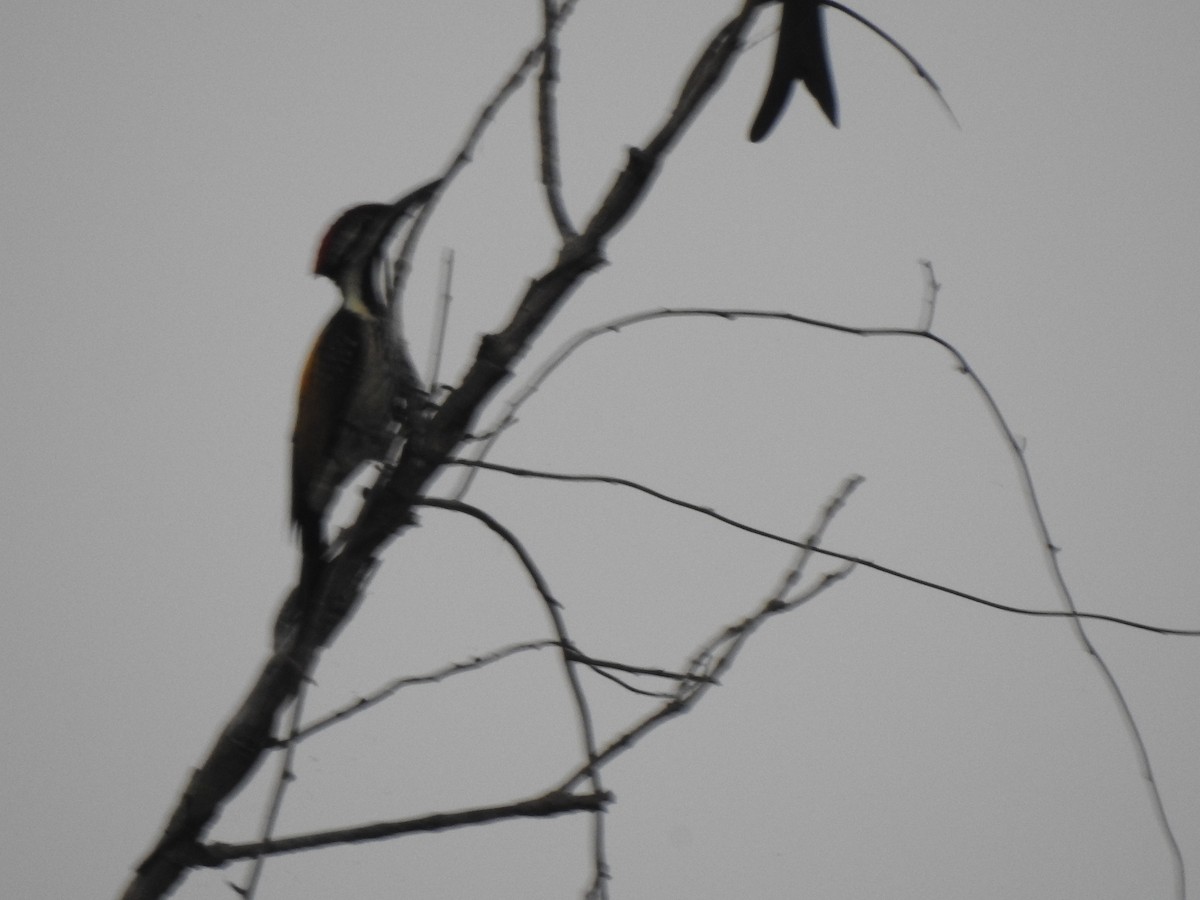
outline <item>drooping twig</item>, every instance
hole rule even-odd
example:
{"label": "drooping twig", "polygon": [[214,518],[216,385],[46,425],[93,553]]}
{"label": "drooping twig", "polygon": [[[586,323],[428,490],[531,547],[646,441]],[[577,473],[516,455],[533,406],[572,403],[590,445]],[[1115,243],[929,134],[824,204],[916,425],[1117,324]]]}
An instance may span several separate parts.
{"label": "drooping twig", "polygon": [[[555,632],[562,656],[564,673],[574,701],[587,767],[589,781],[595,794],[603,794],[599,770],[592,764],[596,757],[596,738],[589,706],[575,667],[578,662],[567,630],[560,603],[554,598],[542,573],[520,540],[507,528],[485,511],[460,501],[430,498],[416,500],[418,505],[444,509],[468,515],[478,520],[507,543],[519,560],[542,600]],[[594,834],[598,835],[595,848],[595,870],[594,885],[603,885],[607,877],[607,867],[603,852],[603,819],[595,825]],[[604,810],[601,806],[595,810],[595,818],[603,817]]]}
{"label": "drooping twig", "polygon": [[[893,568],[875,561],[820,546],[808,548],[820,555],[850,563],[939,592],[1001,611],[1027,616],[1046,618],[1077,618],[1105,622],[1163,635],[1200,637],[1200,629],[1171,628],[1106,614],[1078,611],[1029,609],[1001,603]],[[698,513],[735,529],[772,541],[798,547],[804,547],[800,541],[749,524],[725,515],[712,508],[670,495],[636,481],[615,476],[550,472],[472,460],[454,460],[455,464],[514,476],[564,482],[603,484],[628,488],[672,505]]]}
{"label": "drooping twig", "polygon": [[[1081,646],[1090,655],[1110,693],[1133,744],[1160,828],[1172,858],[1177,895],[1182,900],[1186,897],[1186,871],[1182,853],[1170,822],[1144,739],[1132,711],[1115,676],[1088,636],[1072,594],[1058,561],[1059,546],[1052,540],[1027,460],[1023,443],[1017,439],[990,390],[957,349],[947,342],[929,333],[925,333],[955,357],[963,374],[967,376],[980,396],[1011,452],[1035,527],[1041,540],[1044,556],[1056,589],[1071,620],[1071,626]],[[937,284],[932,265],[928,264],[926,268],[930,291],[936,292]]]}
{"label": "drooping twig", "polygon": [[941,89],[917,58],[886,32],[861,14],[835,0],[821,0],[822,4],[840,11],[866,27],[882,39],[903,56],[917,74],[933,91],[944,109],[956,127],[961,127],[953,111],[943,94]]}

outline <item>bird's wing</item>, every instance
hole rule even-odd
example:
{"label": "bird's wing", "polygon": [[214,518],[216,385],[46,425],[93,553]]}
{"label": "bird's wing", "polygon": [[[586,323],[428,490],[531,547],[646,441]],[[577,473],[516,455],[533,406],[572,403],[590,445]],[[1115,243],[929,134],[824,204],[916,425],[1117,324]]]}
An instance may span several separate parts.
{"label": "bird's wing", "polygon": [[325,509],[313,510],[313,498],[303,493],[325,482],[321,468],[334,454],[333,444],[340,430],[353,385],[358,382],[363,361],[367,336],[363,332],[364,324],[358,317],[343,309],[335,313],[316,340],[302,373],[293,441],[292,484],[292,520],[304,531],[307,516],[314,512],[319,520]]}

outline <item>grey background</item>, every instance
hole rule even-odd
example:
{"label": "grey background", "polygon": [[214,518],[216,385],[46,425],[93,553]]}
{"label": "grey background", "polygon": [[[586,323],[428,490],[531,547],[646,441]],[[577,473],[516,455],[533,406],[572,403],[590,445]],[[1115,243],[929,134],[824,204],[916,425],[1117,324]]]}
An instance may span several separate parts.
{"label": "grey background", "polygon": [[[261,2],[38,4],[16,0],[0,29],[3,289],[0,568],[8,620],[0,635],[0,884],[11,897],[113,896],[263,656],[271,617],[297,565],[285,519],[288,438],[298,364],[335,296],[306,273],[320,229],[345,204],[394,196],[441,169],[482,101],[536,33],[538,3]],[[645,307],[695,305],[776,309],[853,324],[915,326],[921,311],[921,258],[932,258],[944,287],[934,327],[967,355],[1022,436],[1079,607],[1183,628],[1200,626],[1196,603],[1198,312],[1200,13],[1194,3],[1008,4],[937,0],[896,5],[865,0],[856,7],[910,46],[941,82],[964,127],[956,131],[899,57],[841,14],[827,14],[844,127],[833,131],[802,91],[764,146],[745,142],[774,43],[751,49],[670,160],[653,193],[608,248],[611,263],[571,300],[521,374],[579,328]],[[617,897],[1170,897],[1172,871],[1126,734],[1095,670],[1064,623],[1001,614],[866,572],[757,637],[719,692],[611,768],[610,858]],[[675,322],[604,337],[579,355],[526,408],[496,461],[633,478],[767,528],[799,535],[846,474],[868,478],[827,538],[829,546],[1016,606],[1057,607],[1011,460],[969,384],[931,344],[758,323]],[[567,609],[575,638],[596,655],[672,667],[713,630],[749,610],[774,583],[787,552],[618,490],[521,483],[492,476],[470,496],[523,536]],[[546,788],[573,764],[576,734],[553,658],[541,653],[403,699],[303,748],[283,833],[505,800]],[[343,702],[387,679],[547,633],[541,610],[507,552],[473,524],[431,511],[390,553],[362,611],[321,665],[313,710]],[[582,219],[632,145],[659,121],[696,50],[735,4],[714,1],[584,2],[563,36],[562,145],[567,204]],[[458,253],[446,373],[452,376],[554,252],[531,155],[530,92],[509,103],[425,234],[405,319],[423,361],[442,248]],[[269,868],[261,897],[575,896],[586,880],[587,822],[577,818],[497,826],[291,858]],[[1194,641],[1091,626],[1138,716],[1193,880],[1200,865],[1200,736],[1194,715],[1200,653]],[[262,793],[252,788],[217,827],[218,839],[251,838]],[[594,683],[600,729],[619,729],[642,704]],[[222,873],[198,873],[175,896],[227,896]]]}

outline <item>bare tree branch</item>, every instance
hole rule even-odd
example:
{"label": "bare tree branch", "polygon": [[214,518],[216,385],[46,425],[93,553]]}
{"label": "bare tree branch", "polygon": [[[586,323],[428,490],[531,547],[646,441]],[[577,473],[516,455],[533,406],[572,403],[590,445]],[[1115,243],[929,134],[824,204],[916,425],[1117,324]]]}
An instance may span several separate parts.
{"label": "bare tree branch", "polygon": [[[704,678],[681,682],[674,695],[602,748],[596,758],[594,766],[602,766],[628,750],[651,731],[692,708],[731,666],[738,651],[753,632],[769,618],[794,609],[831,587],[849,574],[854,566],[848,565],[837,571],[826,574],[806,590],[788,599],[780,589],[762,603],[756,612],[723,629],[694,653],[687,670]],[[846,481],[827,506],[813,531],[799,545],[806,547],[817,543],[845,499],[858,483],[858,478]],[[790,587],[798,577],[808,557],[806,549],[802,549],[799,557],[784,580],[785,587]],[[581,767],[566,778],[559,788],[567,790],[588,776],[588,767]]]}
{"label": "bare tree branch", "polygon": [[[557,640],[545,639],[509,645],[486,654],[474,656],[467,660],[449,664],[427,673],[396,678],[379,688],[300,728],[287,738],[277,742],[276,746],[298,743],[338,723],[370,709],[393,696],[404,688],[420,685],[440,683],[450,677],[484,668],[520,653],[562,646]],[[568,647],[567,651],[573,660],[603,675],[609,669],[637,675],[675,681],[694,680],[703,677],[687,673],[666,671],[660,668],[639,666],[596,658],[583,653],[573,647]],[[646,693],[633,688],[628,688],[639,693]]]}
{"label": "bare tree branch", "polygon": [[221,867],[232,861],[261,856],[270,856],[342,844],[361,843],[417,832],[430,832],[515,818],[546,817],[580,811],[595,812],[604,808],[615,799],[608,793],[576,794],[555,790],[537,797],[496,806],[475,808],[448,813],[438,813],[410,819],[395,820],[244,844],[212,843],[194,846],[188,853],[188,865],[200,867]]}
{"label": "bare tree branch", "polygon": [[423,675],[407,676],[395,679],[377,690],[352,702],[302,727],[284,743],[295,743],[306,739],[334,725],[383,702],[404,688],[417,685],[438,683],[452,676],[480,669],[519,653],[558,646],[558,642],[553,640],[540,640],[506,646],[490,653],[473,657],[469,660],[450,664]]}
{"label": "bare tree branch", "polygon": [[[295,753],[295,739],[301,720],[306,686],[302,684],[292,705],[289,729],[289,738],[285,741],[286,749],[280,756],[279,768],[260,832],[260,843],[268,842],[273,834],[282,807],[283,799],[287,787],[294,778],[293,764]],[[245,884],[240,888],[234,888],[247,900],[253,900],[265,865],[265,856],[261,854],[254,856]]]}
{"label": "bare tree branch", "polygon": [[[1042,510],[1022,442],[1018,441],[990,390],[955,347],[929,334],[957,359],[963,372],[977,390],[1009,447],[1016,465],[1031,514],[1042,543],[1045,559],[1060,597],[1071,618],[1071,625],[1080,644],[1093,660],[1109,690],[1133,744],[1160,828],[1172,857],[1177,896],[1186,899],[1186,870],[1182,853],[1170,822],[1144,739],[1133,713],[1115,676],[1088,636],[1085,627],[1058,561],[1059,548],[1051,537],[1047,521]],[[926,267],[931,292],[936,290],[936,281],[931,264]]]}
{"label": "bare tree branch", "polygon": [[442,283],[431,348],[427,382],[431,396],[435,402],[439,399],[441,364],[449,318],[449,312],[452,299],[452,286],[454,263],[454,251],[450,249],[443,253]]}
{"label": "bare tree branch", "polygon": [[[953,346],[930,332],[937,289],[931,266],[928,310],[920,329],[860,329],[783,313],[731,310],[664,310],[619,320],[604,331],[659,318],[688,315],[780,319],[863,336],[906,336],[930,339],[952,354],[982,396],[1015,456],[1027,498],[1066,612],[1020,611],[818,547],[825,530],[858,481],[846,481],[806,541],[786,540],[801,551],[773,594],[751,615],[727,627],[699,649],[684,676],[638,671],[677,679],[676,689],[655,711],[600,749],[575,665],[585,665],[635,691],[610,672],[633,669],[583,656],[570,643],[561,613],[536,566],[519,541],[489,514],[460,502],[423,497],[424,489],[468,439],[474,423],[534,340],[585,278],[605,263],[604,248],[646,194],[666,156],[726,74],[757,4],[751,0],[718,32],[694,66],[665,121],[643,147],[630,147],[627,162],[581,233],[575,232],[561,195],[554,88],[557,78],[557,35],[575,0],[543,0],[543,33],[482,111],[447,170],[443,190],[471,157],[488,123],[541,60],[538,96],[542,179],[551,213],[563,239],[554,263],[529,285],[504,328],[484,336],[468,373],[438,409],[430,406],[401,329],[401,299],[417,242],[437,197],[416,216],[395,263],[392,280],[394,329],[402,395],[415,419],[372,488],[359,515],[328,568],[315,616],[303,630],[282,641],[190,780],[156,845],[142,862],[123,897],[155,899],[171,891],[187,867],[223,865],[231,860],[522,816],[545,816],[580,810],[595,812],[595,871],[591,894],[604,897],[608,872],[603,849],[603,811],[612,798],[600,785],[599,769],[660,724],[692,707],[733,663],[752,633],[772,616],[793,610],[845,577],[857,563],[993,607],[1023,614],[1070,617],[1079,639],[1102,672],[1130,732],[1175,863],[1179,894],[1186,894],[1182,856],[1169,823],[1141,733],[1113,675],[1084,632],[1082,619],[1095,618],[1163,633],[1191,634],[1078,611],[1061,571],[1024,453],[987,388]],[[356,608],[384,547],[413,523],[413,506],[432,506],[471,515],[502,537],[516,553],[543,598],[559,640],[564,669],[576,701],[586,761],[557,791],[516,803],[240,845],[199,843],[227,800],[251,774],[267,750],[280,743],[273,737],[282,709],[298,695],[307,672]],[[812,554],[819,552],[845,560],[848,564],[797,591]],[[785,540],[634,484],[591,476],[560,476],[621,483],[772,539]],[[929,74],[896,41],[838,2],[823,1],[865,23],[901,52],[946,103]],[[522,400],[562,361],[596,332],[586,335],[542,370]],[[400,689],[396,684],[337,716],[343,717]],[[586,796],[567,792],[586,778],[594,790]],[[291,769],[285,756],[278,798]],[[498,435],[516,410],[517,400],[494,433]],[[255,869],[244,892],[252,895],[258,875]],[[308,728],[306,734],[337,720],[336,716]],[[293,725],[289,747],[303,736]]]}
{"label": "bare tree branch", "polygon": [[838,10],[866,27],[887,43],[905,59],[917,74],[932,90],[955,126],[961,128],[958,120],[939,86],[917,58],[886,32],[861,14],[835,0],[821,0],[822,4]]}
{"label": "bare tree branch", "polygon": [[574,237],[576,232],[565,206],[562,195],[555,88],[559,80],[557,33],[560,18],[570,12],[575,0],[567,0],[560,11],[556,0],[542,0],[544,37],[544,51],[538,85],[538,125],[541,177],[549,210],[561,237],[567,239]]}
{"label": "bare tree branch", "polygon": [[643,667],[607,660],[598,659],[580,653],[577,648],[571,648],[570,652],[575,660],[594,670],[611,669],[627,673],[676,681],[703,680],[703,676],[698,676],[690,673],[669,671],[654,667]]}
{"label": "bare tree branch", "polygon": [[937,297],[941,287],[937,281],[933,271],[932,261],[921,259],[920,263],[926,274],[926,291],[924,299],[924,310],[918,326],[918,331],[927,332],[932,329],[936,308]]}
{"label": "bare tree branch", "polygon": [[[497,438],[516,411],[569,356],[593,338],[649,321],[681,317],[706,317],[732,321],[743,319],[765,319],[790,322],[863,337],[907,337],[932,341],[953,357],[960,372],[968,377],[1001,434],[1012,455],[1055,586],[1066,608],[1064,612],[1021,610],[951,589],[865,561],[857,561],[881,571],[995,608],[1027,615],[1070,618],[1084,649],[1093,658],[1112,697],[1133,744],[1159,825],[1171,855],[1178,897],[1186,895],[1186,877],[1182,853],[1171,826],[1140,730],[1114,676],[1084,632],[1081,620],[1093,618],[1164,634],[1195,636],[1199,631],[1151,626],[1116,617],[1078,611],[1057,561],[1058,547],[1051,538],[1021,443],[1017,440],[989,389],[957,348],[947,340],[926,329],[856,327],[783,312],[736,309],[683,308],[654,310],[626,316],[589,329],[567,342],[534,375],[528,385],[508,405],[504,418],[492,432]],[[926,263],[928,297],[935,297],[937,284],[931,264]],[[495,441],[487,441],[481,447],[481,455],[487,453]],[[691,507],[707,513],[702,507]],[[641,488],[631,482],[627,486]]]}
{"label": "bare tree branch", "polygon": [[[644,148],[631,148],[627,167],[620,172],[581,235],[563,243],[552,266],[530,284],[506,327],[485,337],[465,378],[428,421],[417,421],[394,468],[386,467],[367,497],[342,549],[328,565],[311,622],[267,661],[252,688],[190,780],[158,842],[143,861],[122,896],[127,900],[151,900],[169,892],[188,866],[189,853],[214,820],[223,804],[245,781],[270,745],[277,717],[318,655],[357,607],[383,546],[413,524],[412,507],[425,487],[467,436],[473,421],[529,345],[586,276],[602,265],[604,246],[642,199],[667,153],[726,74],[752,13],[746,7],[718,31],[698,60],[671,114]],[[485,123],[540,57],[543,43],[539,42],[480,116],[462,151],[447,170],[447,182],[468,158]],[[401,251],[396,270],[396,293],[400,296],[413,247],[437,196],[416,218]]]}
{"label": "bare tree branch", "polygon": [[[1027,609],[998,602],[905,572],[865,558],[819,546],[812,546],[812,552],[831,558],[837,559],[946,594],[1001,611],[1034,617],[1091,619],[1163,635],[1200,637],[1200,629],[1169,628],[1111,615],[1079,611]],[[638,482],[616,476],[549,472],[480,461],[458,459],[453,464],[520,477],[566,482],[603,484],[628,488],[675,506],[695,512],[738,530],[769,540],[801,548],[805,546],[802,542],[731,518],[709,507],[669,495]]]}
{"label": "bare tree branch", "polygon": [[[485,511],[459,501],[434,498],[422,498],[416,504],[462,513],[477,519],[506,542],[517,556],[542,599],[555,631],[562,656],[564,673],[574,701],[583,744],[584,756],[589,762],[588,776],[595,794],[603,793],[599,770],[590,765],[596,756],[596,743],[594,727],[587,699],[575,668],[577,662],[573,644],[568,634],[560,603],[553,597],[543,576],[527,550],[515,535]],[[594,886],[602,886],[607,878],[607,865],[604,858],[603,843],[603,808],[598,808],[595,813],[594,835],[595,839],[595,863]],[[602,893],[603,887],[595,887]]]}

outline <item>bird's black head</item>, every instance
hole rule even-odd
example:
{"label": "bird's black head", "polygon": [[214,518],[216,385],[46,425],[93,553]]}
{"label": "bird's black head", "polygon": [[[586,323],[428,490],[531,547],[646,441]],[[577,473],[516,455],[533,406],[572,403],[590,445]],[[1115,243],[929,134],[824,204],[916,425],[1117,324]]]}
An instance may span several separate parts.
{"label": "bird's black head", "polygon": [[381,245],[411,210],[426,203],[441,183],[441,179],[436,179],[421,186],[391,203],[367,203],[344,210],[328,229],[319,246],[314,264],[314,274],[339,282],[355,267],[367,263],[373,255],[383,250]]}
{"label": "bird's black head", "polygon": [[314,274],[328,278],[340,284],[353,269],[366,263],[374,252],[378,243],[394,214],[394,207],[389,204],[372,203],[352,207],[343,212],[328,229],[319,245],[313,267]]}

